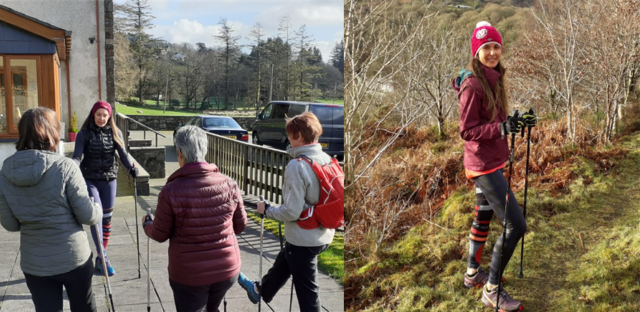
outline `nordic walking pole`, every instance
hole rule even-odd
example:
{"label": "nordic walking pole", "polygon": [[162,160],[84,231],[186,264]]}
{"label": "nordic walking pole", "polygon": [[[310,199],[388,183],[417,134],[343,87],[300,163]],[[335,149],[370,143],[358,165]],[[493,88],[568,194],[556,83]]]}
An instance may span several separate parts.
{"label": "nordic walking pole", "polygon": [[[263,250],[263,242],[264,222],[264,213],[260,215],[261,220],[260,241],[260,250],[259,271],[259,279],[261,283],[262,275],[262,270]],[[259,307],[258,311],[260,312],[261,310],[261,302],[262,300],[260,295],[259,306],[257,307]],[[264,202],[264,197],[260,194],[259,198],[261,202]]]}
{"label": "nordic walking pole", "polygon": [[[147,311],[149,312],[150,310],[150,291],[151,287],[150,268],[150,238],[151,237],[147,236],[147,253],[148,257],[147,262],[148,279],[147,296]],[[151,212],[150,208],[147,208],[147,214],[146,218],[148,218],[144,221],[150,221],[151,219],[151,215],[150,217]]]}
{"label": "nordic walking pole", "polygon": [[[99,239],[99,251],[101,256],[104,275],[105,277],[107,286],[108,294],[112,311],[115,312],[115,307],[113,301],[112,295],[106,263],[104,248],[103,242],[102,223],[102,219],[98,224],[94,225],[96,228],[96,233],[98,233]],[[92,197],[92,200],[95,204],[95,201]]]}
{"label": "nordic walking pole", "polygon": [[[133,180],[134,196],[134,206],[136,225],[136,240],[138,264],[138,278],[141,278],[140,269],[140,256],[141,258],[139,247],[139,240],[138,225],[137,204],[137,180],[134,176]],[[135,168],[135,162],[132,167],[133,168]]]}
{"label": "nordic walking pole", "polygon": [[[511,136],[510,161],[510,165],[508,179],[508,186],[506,191],[505,206],[505,214],[503,223],[502,244],[504,250],[506,235],[506,229],[508,214],[508,207],[511,178],[513,170],[514,146],[516,133],[512,133]],[[500,254],[499,265],[499,278],[497,298],[496,302],[495,311],[498,312],[500,311],[499,307],[500,295],[502,288],[502,278],[503,272],[502,265],[502,261],[503,249]],[[513,117],[517,120],[518,116],[518,111],[516,110]]]}
{"label": "nordic walking pole", "polygon": [[[526,157],[525,180],[525,189],[523,209],[523,215],[526,221],[527,194],[528,190],[529,157],[530,155],[530,133],[533,126],[527,126],[527,153]],[[523,264],[524,242],[525,237],[523,233],[521,244],[521,260],[520,267],[519,278],[523,278]],[[531,107],[529,113],[533,115],[535,113]]]}

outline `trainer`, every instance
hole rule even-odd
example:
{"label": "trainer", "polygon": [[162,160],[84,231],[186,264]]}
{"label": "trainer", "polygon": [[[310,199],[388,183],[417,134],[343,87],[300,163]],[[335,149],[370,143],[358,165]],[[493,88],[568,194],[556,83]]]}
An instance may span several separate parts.
{"label": "trainer", "polygon": [[169,282],[174,294],[174,299],[177,311],[217,311],[225,294],[237,280],[241,265],[240,252],[237,237],[246,228],[247,218],[239,188],[235,181],[229,177],[220,173],[216,165],[207,163],[204,159],[207,149],[207,137],[202,129],[192,126],[186,126],[179,129],[174,137],[180,168],[168,178],[167,184],[163,187],[158,197],[158,204],[155,217],[152,221],[143,219],[144,232],[151,238],[159,242],[163,242],[169,239]]}

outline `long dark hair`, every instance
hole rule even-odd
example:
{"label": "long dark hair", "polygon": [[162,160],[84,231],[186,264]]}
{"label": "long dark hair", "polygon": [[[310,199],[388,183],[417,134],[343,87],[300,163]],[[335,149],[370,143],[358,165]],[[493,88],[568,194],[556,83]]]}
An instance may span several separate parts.
{"label": "long dark hair", "polygon": [[488,101],[488,108],[491,112],[491,118],[490,122],[493,122],[497,114],[498,108],[501,108],[506,114],[509,108],[509,104],[507,98],[507,90],[505,86],[505,77],[506,69],[500,61],[495,69],[501,74],[493,90],[492,91],[484,74],[483,65],[478,58],[472,58],[470,62],[468,63],[467,68],[472,71],[474,76],[477,78],[483,90],[484,96]]}
{"label": "long dark hair", "polygon": [[[119,134],[119,130],[115,123],[113,116],[110,116],[107,122],[107,123],[112,129],[114,141],[121,147],[124,148],[124,143],[122,139]],[[91,110],[89,114],[89,115],[84,122],[81,127],[81,130],[89,130],[91,126],[92,127],[96,127],[97,129],[97,126],[95,122],[95,118],[91,112]]]}
{"label": "long dark hair", "polygon": [[16,151],[35,149],[34,150],[56,151],[60,138],[60,124],[53,110],[43,107],[37,107],[26,111],[22,116],[18,124],[19,139],[16,144]]}

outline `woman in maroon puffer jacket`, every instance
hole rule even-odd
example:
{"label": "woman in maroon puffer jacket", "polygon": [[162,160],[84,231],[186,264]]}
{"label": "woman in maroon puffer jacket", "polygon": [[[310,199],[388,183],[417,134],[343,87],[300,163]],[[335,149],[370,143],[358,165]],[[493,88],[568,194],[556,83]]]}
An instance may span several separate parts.
{"label": "woman in maroon puffer jacket", "polygon": [[170,240],[169,253],[169,279],[173,292],[177,311],[199,311],[206,306],[206,311],[217,311],[225,294],[237,280],[241,265],[240,253],[237,237],[247,226],[247,218],[239,188],[234,180],[220,173],[216,165],[207,163],[204,159],[207,148],[207,140],[205,132],[201,129],[193,126],[187,126],[177,130],[175,143],[181,168],[171,175],[159,195],[155,219],[143,221],[144,232],[151,238],[159,242]]}
{"label": "woman in maroon puffer jacket", "polygon": [[[457,94],[460,104],[460,136],[465,142],[463,163],[467,177],[473,180],[476,186],[476,201],[474,218],[469,239],[469,256],[467,270],[464,276],[464,285],[469,288],[483,286],[482,302],[488,307],[493,308],[498,304],[500,311],[521,311],[524,305],[511,297],[503,288],[498,287],[501,275],[511,258],[517,243],[526,231],[526,222],[522,212],[503,174],[503,169],[509,157],[508,135],[519,132],[523,125],[534,126],[536,117],[531,112],[522,116],[507,116],[508,106],[505,78],[506,68],[501,64],[502,40],[497,30],[487,22],[479,22],[476,27],[471,38],[471,59],[468,65],[453,82],[453,87]],[[481,255],[489,234],[490,222],[495,213],[501,221],[506,221],[506,235],[499,237],[493,246],[493,253],[489,273],[485,273],[480,267]]]}

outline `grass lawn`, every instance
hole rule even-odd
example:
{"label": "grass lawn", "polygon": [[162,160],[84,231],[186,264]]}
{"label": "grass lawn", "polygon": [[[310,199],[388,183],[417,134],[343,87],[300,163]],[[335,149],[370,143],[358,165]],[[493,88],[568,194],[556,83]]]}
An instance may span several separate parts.
{"label": "grass lawn", "polygon": [[335,103],[333,99],[316,99],[317,102],[327,103],[332,104],[334,104],[344,105],[344,99],[335,99]]}
{"label": "grass lawn", "polygon": [[[168,110],[163,114],[162,109],[143,108],[130,106],[124,106],[120,104],[116,104],[116,110],[121,113],[127,115],[154,115],[177,116],[191,116],[200,114],[193,112],[181,112]],[[142,113],[138,113],[137,111],[142,111]]]}
{"label": "grass lawn", "polygon": [[[344,284],[344,233],[336,231],[336,234],[332,243],[327,250],[318,256],[318,266],[321,271],[329,275],[338,281],[340,284]],[[265,218],[264,225],[265,229],[277,236],[279,236],[278,221],[269,218]],[[259,224],[260,222],[260,215],[254,212],[247,212],[247,215],[253,220]],[[284,236],[284,224],[281,229]]]}

